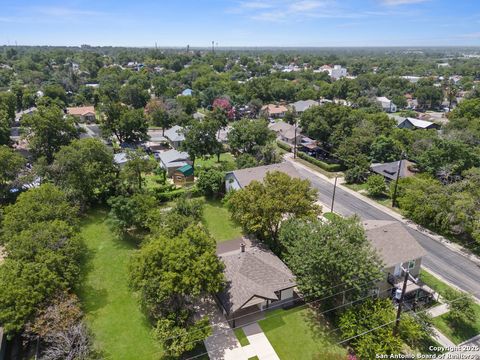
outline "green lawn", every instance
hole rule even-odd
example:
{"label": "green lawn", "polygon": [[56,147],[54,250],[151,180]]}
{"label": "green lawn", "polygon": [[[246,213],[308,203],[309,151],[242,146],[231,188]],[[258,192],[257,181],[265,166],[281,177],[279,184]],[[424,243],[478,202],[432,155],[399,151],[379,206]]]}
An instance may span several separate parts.
{"label": "green lawn", "polygon": [[266,318],[258,322],[264,332],[278,355],[283,360],[324,359],[345,359],[346,353],[345,349],[335,344],[335,340],[331,337],[333,333],[328,334],[328,329],[324,328],[311,310],[307,308],[297,308],[287,310],[277,309],[266,313]]}
{"label": "green lawn", "polygon": [[480,334],[480,305],[475,303],[474,309],[476,316],[476,321],[473,323],[466,323],[458,325],[454,324],[449,321],[448,313],[440,316],[433,319],[433,323],[436,328],[453,342],[457,345],[475,336]]}
{"label": "green lawn", "polygon": [[211,234],[216,240],[218,242],[222,242],[234,239],[239,237],[242,235],[241,228],[234,224],[230,218],[230,214],[227,208],[218,200],[207,200],[205,204],[203,217],[205,225]]}
{"label": "green lawn", "polygon": [[224,168],[229,170],[233,170],[236,169],[236,164],[235,159],[231,153],[222,153],[220,156],[220,162],[221,163],[217,162],[217,156],[211,156],[207,158],[200,158],[195,160],[195,166],[196,168],[209,167],[218,167],[222,166]]}
{"label": "green lawn", "polygon": [[161,357],[162,350],[151,335],[151,326],[142,312],[139,304],[128,285],[128,266],[129,258],[136,245],[133,241],[115,236],[111,231],[106,222],[107,211],[103,210],[93,210],[89,214],[82,223],[82,232],[88,251],[84,266],[84,272],[85,278],[78,291],[86,316],[87,324],[93,335],[95,348],[102,353],[102,357],[110,359],[157,359]]}
{"label": "green lawn", "polygon": [[246,346],[250,344],[248,339],[242,328],[236,328],[234,331],[235,335],[237,338],[241,346]]}
{"label": "green lawn", "polygon": [[422,269],[420,274],[420,278],[422,282],[423,282],[442,296],[445,296],[445,293],[449,290],[456,290],[437,278],[433,275],[424,269]]}
{"label": "green lawn", "polygon": [[323,213],[323,215],[326,219],[331,221],[336,218],[340,217],[342,217],[337,214],[332,212],[327,212]]}

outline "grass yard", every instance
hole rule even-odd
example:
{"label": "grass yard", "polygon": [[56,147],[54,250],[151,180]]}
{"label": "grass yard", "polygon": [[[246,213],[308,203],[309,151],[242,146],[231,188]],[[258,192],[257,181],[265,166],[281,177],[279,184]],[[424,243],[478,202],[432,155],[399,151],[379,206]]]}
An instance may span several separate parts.
{"label": "grass yard", "polygon": [[236,164],[235,159],[231,153],[222,153],[220,156],[220,162],[221,163],[217,162],[217,156],[215,155],[208,158],[200,158],[195,160],[195,168],[210,167],[218,167],[222,166],[223,168],[232,170],[236,169]]}
{"label": "grass yard", "polygon": [[93,335],[95,348],[101,353],[102,358],[113,359],[157,359],[161,357],[162,351],[152,336],[150,324],[142,312],[139,304],[128,285],[128,264],[130,256],[135,247],[135,241],[115,236],[110,229],[106,222],[107,210],[92,210],[82,223],[82,233],[88,250],[88,254],[83,268],[85,279],[78,291],[86,316],[87,324]]}
{"label": "grass yard", "polygon": [[420,279],[428,286],[434,290],[442,296],[445,296],[445,293],[449,290],[456,290],[437,278],[433,275],[424,269],[422,269],[420,275]]}
{"label": "grass yard", "polygon": [[326,212],[322,214],[327,220],[331,221],[335,219],[336,218],[342,217],[337,214],[332,212]]}
{"label": "grass yard", "polygon": [[328,330],[321,325],[315,317],[313,311],[308,308],[301,308],[297,307],[288,310],[278,309],[266,313],[266,318],[258,322],[280,359],[285,360],[321,359],[325,360],[346,359],[346,350],[335,344],[335,339],[330,337],[333,333],[328,334]]}
{"label": "grass yard", "polygon": [[474,309],[476,316],[476,321],[473,323],[466,323],[458,325],[450,323],[448,316],[448,313],[432,319],[435,327],[457,345],[475,336],[480,334],[480,305],[475,303]]}
{"label": "grass yard", "polygon": [[237,328],[235,329],[234,330],[235,336],[236,336],[241,346],[246,346],[250,344],[248,339],[242,328]]}
{"label": "grass yard", "polygon": [[205,204],[203,217],[205,225],[211,234],[216,240],[218,242],[222,242],[234,239],[239,237],[242,235],[241,228],[234,224],[230,218],[230,214],[227,208],[218,200],[207,200]]}

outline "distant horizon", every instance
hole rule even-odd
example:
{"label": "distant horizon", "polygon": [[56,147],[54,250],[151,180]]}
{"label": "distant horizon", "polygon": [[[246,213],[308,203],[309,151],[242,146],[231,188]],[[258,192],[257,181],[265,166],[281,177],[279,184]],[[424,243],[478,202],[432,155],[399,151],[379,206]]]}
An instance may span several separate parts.
{"label": "distant horizon", "polygon": [[62,0],[22,0],[20,4],[16,2],[8,2],[0,6],[0,43],[13,46],[17,43],[26,46],[78,46],[83,43],[99,46],[130,47],[153,47],[155,43],[168,48],[186,46],[208,48],[213,40],[223,48],[232,47],[408,47],[460,47],[480,46],[480,3],[469,0],[458,0],[454,2],[447,0],[205,0],[199,1],[191,0],[154,2],[146,0],[131,2],[124,0]]}

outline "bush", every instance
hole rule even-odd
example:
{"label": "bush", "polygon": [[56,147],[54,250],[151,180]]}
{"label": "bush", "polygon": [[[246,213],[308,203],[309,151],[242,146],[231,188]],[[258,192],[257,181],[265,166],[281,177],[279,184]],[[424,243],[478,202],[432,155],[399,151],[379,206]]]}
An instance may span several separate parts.
{"label": "bush", "polygon": [[373,197],[377,197],[383,195],[387,189],[385,180],[383,176],[381,175],[373,175],[368,178],[368,179],[366,183],[367,187],[367,191],[369,195]]}
{"label": "bush", "polygon": [[320,160],[314,158],[310,156],[305,153],[298,151],[297,152],[298,157],[317,166],[326,171],[331,172],[343,171],[343,166],[340,164],[330,164]]}
{"label": "bush", "polygon": [[224,185],[225,173],[214,168],[210,168],[201,171],[197,181],[197,187],[205,196],[210,197],[220,196],[223,192],[225,187]]}
{"label": "bush", "polygon": [[350,184],[355,183],[362,183],[366,180],[367,176],[368,168],[366,168],[362,166],[354,166],[346,171],[345,174],[345,181]]}
{"label": "bush", "polygon": [[291,152],[293,147],[288,144],[284,142],[277,140],[277,142],[276,142],[279,148],[280,148],[286,151]]}

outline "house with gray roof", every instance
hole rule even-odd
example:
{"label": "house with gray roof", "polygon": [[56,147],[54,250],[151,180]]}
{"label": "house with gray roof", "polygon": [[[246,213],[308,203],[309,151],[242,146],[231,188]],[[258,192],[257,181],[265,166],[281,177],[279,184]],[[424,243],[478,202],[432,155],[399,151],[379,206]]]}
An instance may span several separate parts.
{"label": "house with gray roof", "polygon": [[184,128],[180,126],[176,125],[164,131],[164,137],[167,138],[171,145],[174,149],[178,149],[181,145],[185,139],[184,132]]}
{"label": "house with gray roof", "polygon": [[255,246],[247,248],[242,244],[239,250],[219,255],[225,266],[224,272],[226,283],[225,289],[216,296],[227,319],[231,320],[233,328],[235,325],[235,318],[248,314],[287,303],[291,304],[295,298],[295,289],[296,284],[294,276],[287,266],[272,252],[259,246]]}
{"label": "house with gray roof", "polygon": [[317,106],[320,104],[316,101],[312,100],[301,100],[291,104],[291,105],[297,114],[301,114],[302,113],[308,109],[313,106]]}
{"label": "house with gray roof", "polygon": [[277,139],[286,143],[293,145],[295,144],[295,138],[298,145],[301,141],[303,135],[301,133],[302,129],[298,127],[295,131],[295,125],[292,125],[283,121],[277,121],[268,125],[269,129],[275,132],[277,136]]}
{"label": "house with gray roof", "polygon": [[403,129],[410,129],[414,130],[418,129],[422,129],[426,130],[433,129],[439,130],[441,126],[440,125],[433,122],[418,119],[409,117],[405,117],[393,115],[394,116],[390,116],[397,121],[397,127]]}
{"label": "house with gray roof", "polygon": [[282,172],[294,178],[302,178],[298,172],[293,165],[287,162],[280,163],[243,169],[232,171],[227,173],[225,177],[226,189],[227,192],[233,190],[238,190],[243,188],[250,184],[253,181],[257,181],[262,182],[265,176],[268,172],[272,172],[277,171]]}
{"label": "house with gray roof", "polygon": [[[427,253],[423,248],[409,232],[405,226],[398,221],[380,220],[368,220],[362,222],[367,238],[380,257],[383,263],[384,278],[376,286],[375,292],[381,297],[388,297],[398,289],[401,290],[405,273],[403,269],[408,269],[410,274],[415,278],[419,277],[422,259]],[[424,286],[419,283],[415,283],[409,280],[407,291],[410,295],[417,296],[421,293],[428,293],[432,290]]]}
{"label": "house with gray roof", "polygon": [[415,169],[416,164],[408,160],[402,160],[399,174],[398,171],[400,161],[397,161],[385,163],[374,163],[370,166],[370,170],[374,173],[384,176],[387,181],[396,180],[398,172],[399,176],[399,178],[404,178],[414,176],[416,172]]}
{"label": "house with gray roof", "polygon": [[166,170],[169,177],[171,177],[176,170],[186,165],[192,165],[192,162],[189,157],[188,153],[179,151],[175,149],[174,149],[158,153],[158,156],[155,157],[160,161],[160,166]]}

